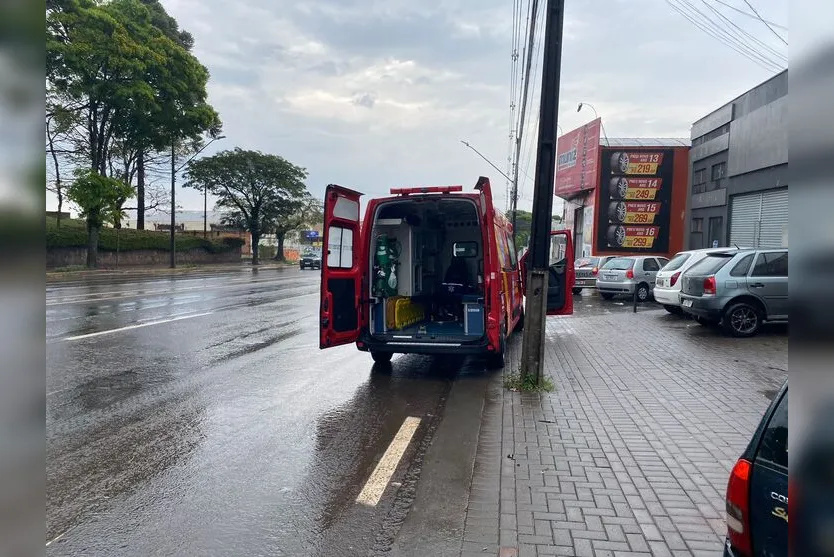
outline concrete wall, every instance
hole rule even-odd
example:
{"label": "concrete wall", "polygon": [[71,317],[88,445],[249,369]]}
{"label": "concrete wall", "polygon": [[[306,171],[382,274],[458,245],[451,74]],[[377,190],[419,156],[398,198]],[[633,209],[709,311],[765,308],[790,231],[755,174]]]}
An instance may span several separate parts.
{"label": "concrete wall", "polygon": [[[161,250],[136,250],[118,253],[118,267],[141,266],[162,266],[170,264],[170,252]],[[228,252],[215,254],[199,249],[177,252],[176,260],[178,264],[197,264],[232,263],[241,261],[241,252],[239,248]],[[74,266],[81,266],[86,265],[86,248],[57,248],[46,251],[46,269]],[[98,251],[98,264],[100,268],[113,268],[117,266],[116,252]]]}
{"label": "concrete wall", "polygon": [[731,122],[728,171],[730,177],[788,162],[788,97],[782,97]]}

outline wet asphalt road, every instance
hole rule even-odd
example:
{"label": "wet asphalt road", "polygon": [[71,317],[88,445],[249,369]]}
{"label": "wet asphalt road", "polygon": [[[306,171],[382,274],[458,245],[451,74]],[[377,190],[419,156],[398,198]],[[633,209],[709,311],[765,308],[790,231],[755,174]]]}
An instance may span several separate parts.
{"label": "wet asphalt road", "polygon": [[[489,374],[482,360],[397,356],[389,375],[374,369],[369,355],[349,346],[318,350],[318,273],[292,268],[191,273],[181,276],[88,279],[54,284],[47,287],[47,555],[371,555],[388,551],[414,499],[424,454],[444,415],[446,399],[456,384],[455,402],[471,409],[443,429],[463,440],[434,461],[431,475],[459,474],[450,463],[470,458],[476,442],[480,403]],[[363,505],[355,501],[408,416],[421,420],[377,505]],[[577,314],[632,310],[628,300],[604,302],[587,290],[575,298]],[[443,490],[450,518],[456,515],[454,504],[463,504],[465,486],[461,481]]]}
{"label": "wet asphalt road", "polygon": [[[419,356],[395,356],[392,374],[374,373],[370,356],[349,346],[318,350],[318,273],[291,268],[129,279],[85,280],[47,286],[47,555],[365,555],[387,550],[410,504],[420,472],[422,456],[441,417],[452,384],[471,381],[474,389],[487,375],[480,360],[441,361]],[[355,499],[408,416],[422,420],[390,482],[376,506],[358,504]]]}

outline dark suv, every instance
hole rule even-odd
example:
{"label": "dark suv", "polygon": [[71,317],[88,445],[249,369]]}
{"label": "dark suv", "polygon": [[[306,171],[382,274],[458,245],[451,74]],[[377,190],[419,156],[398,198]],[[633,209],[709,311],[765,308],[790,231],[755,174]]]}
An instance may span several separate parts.
{"label": "dark suv", "polygon": [[727,486],[726,505],[727,536],[724,551],[724,557],[750,557],[757,556],[784,557],[788,556],[788,389],[787,380],[781,390],[771,403],[748,446],[732,470]]}
{"label": "dark suv", "polygon": [[754,336],[758,331],[763,321],[788,321],[788,249],[764,249],[760,248],[711,253],[686,271],[681,278],[681,310],[694,316],[703,324],[722,324],[726,332],[734,336],[743,337]]}
{"label": "dark suv", "polygon": [[299,262],[301,271],[306,268],[313,269],[321,269],[321,256],[318,252],[312,251],[305,251],[301,256]]}

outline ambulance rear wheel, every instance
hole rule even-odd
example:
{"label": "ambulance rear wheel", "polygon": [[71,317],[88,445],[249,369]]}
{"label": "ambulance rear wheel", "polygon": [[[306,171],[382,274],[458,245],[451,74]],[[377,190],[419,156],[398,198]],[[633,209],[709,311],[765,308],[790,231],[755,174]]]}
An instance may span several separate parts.
{"label": "ambulance rear wheel", "polygon": [[502,369],[505,364],[506,342],[506,332],[502,327],[499,343],[499,348],[497,353],[493,353],[488,356],[488,367],[491,369]]}
{"label": "ambulance rear wheel", "polygon": [[388,364],[391,362],[393,354],[389,352],[371,352],[371,355],[374,362],[378,364]]}

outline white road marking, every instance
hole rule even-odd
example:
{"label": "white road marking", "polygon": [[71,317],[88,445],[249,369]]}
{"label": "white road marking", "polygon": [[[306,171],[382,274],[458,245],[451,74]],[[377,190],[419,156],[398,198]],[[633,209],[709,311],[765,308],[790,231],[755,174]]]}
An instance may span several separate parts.
{"label": "white road marking", "polygon": [[175,321],[204,316],[212,314],[214,312],[204,312],[204,313],[185,315],[180,316],[167,319],[154,321],[132,325],[119,328],[81,335],[67,337],[60,340],[69,341],[73,341],[110,334],[123,331],[141,328],[154,325],[162,324]]}
{"label": "white road marking", "polygon": [[422,419],[415,417],[407,417],[366,483],[356,500],[357,503],[372,506],[376,506],[389,482]]}

